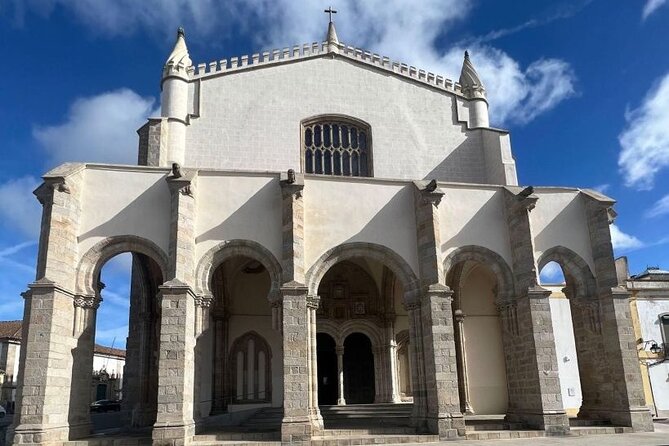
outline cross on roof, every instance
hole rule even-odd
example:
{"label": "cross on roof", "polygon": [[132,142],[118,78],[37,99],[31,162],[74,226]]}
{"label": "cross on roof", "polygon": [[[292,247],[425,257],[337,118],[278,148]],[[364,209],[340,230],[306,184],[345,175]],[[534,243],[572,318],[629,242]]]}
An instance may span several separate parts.
{"label": "cross on roof", "polygon": [[335,10],[333,10],[331,6],[327,9],[323,11],[329,14],[329,21],[332,22],[332,16],[333,12],[335,14],[338,12]]}

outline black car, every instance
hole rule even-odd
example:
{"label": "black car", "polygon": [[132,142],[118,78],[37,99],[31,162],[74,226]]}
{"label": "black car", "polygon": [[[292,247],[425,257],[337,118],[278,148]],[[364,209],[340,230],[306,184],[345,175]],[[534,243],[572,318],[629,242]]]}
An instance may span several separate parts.
{"label": "black car", "polygon": [[121,405],[120,401],[114,400],[98,400],[91,404],[90,407],[91,412],[96,412],[101,413],[99,412],[121,411]]}

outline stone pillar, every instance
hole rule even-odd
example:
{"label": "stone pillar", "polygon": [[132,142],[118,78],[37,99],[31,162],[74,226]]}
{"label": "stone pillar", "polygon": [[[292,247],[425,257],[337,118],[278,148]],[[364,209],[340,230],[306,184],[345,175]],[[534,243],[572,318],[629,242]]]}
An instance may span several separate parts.
{"label": "stone pillar", "polygon": [[309,333],[307,299],[307,288],[300,285],[291,286],[286,284],[281,289],[283,301],[282,318],[283,332],[284,394],[284,416],[281,429],[282,443],[287,444],[310,444],[312,431],[312,413],[310,412],[311,400],[309,393],[310,372],[309,341]]}
{"label": "stone pillar", "polygon": [[569,429],[569,422],[563,406],[549,300],[550,292],[539,286],[529,213],[534,207],[538,198],[533,193],[533,188],[506,187],[504,193],[515,283],[514,296],[506,296],[497,302],[504,328],[503,337],[509,394],[509,407],[506,419],[512,422],[521,422],[532,428],[545,430],[553,434],[565,434]]}
{"label": "stone pillar", "polygon": [[152,435],[154,445],[181,445],[190,443],[194,430],[194,385],[195,359],[196,301],[199,297],[193,291],[195,263],[195,240],[194,236],[196,212],[195,197],[194,193],[197,172],[193,170],[175,168],[167,179],[171,194],[171,218],[168,281],[159,288],[159,298],[161,306],[159,359],[158,364],[158,387],[157,416]]}
{"label": "stone pillar", "polygon": [[399,381],[397,371],[397,345],[395,340],[393,323],[392,322],[388,328],[388,341],[386,354],[387,354],[388,371],[389,387],[389,402],[397,403],[401,401],[399,393]]}
{"label": "stone pillar", "polygon": [[217,414],[224,413],[227,409],[228,401],[225,400],[225,377],[228,363],[227,352],[228,325],[224,310],[220,302],[216,302],[214,309],[213,317],[214,333],[214,361],[212,391],[213,396],[212,407],[212,414]]}
{"label": "stone pillar", "polygon": [[308,296],[307,304],[308,308],[309,324],[309,353],[310,375],[310,410],[313,421],[320,429],[323,425],[322,417],[320,414],[318,402],[318,382],[317,359],[317,337],[316,314],[319,304],[320,298],[317,296]]}
{"label": "stone pillar", "polygon": [[[441,247],[439,214],[438,207],[444,194],[438,189],[436,181],[426,182],[415,182],[414,197],[417,234],[416,233],[420,276],[420,295],[410,313],[410,324],[417,326],[412,329],[412,344],[422,349],[424,383],[415,382],[424,387],[416,389],[425,396],[425,419],[427,430],[438,435],[442,440],[455,438],[464,435],[464,419],[460,410],[452,305],[452,291],[445,285]],[[421,371],[418,366],[419,380]]]}
{"label": "stone pillar", "polygon": [[343,366],[344,346],[336,346],[337,362],[337,382],[338,396],[337,405],[345,405],[346,403],[344,392],[344,370]]}
{"label": "stone pillar", "polygon": [[644,395],[631,319],[628,291],[618,285],[609,226],[615,217],[615,212],[612,208],[614,201],[595,193],[584,192],[585,205],[597,286],[597,297],[601,310],[601,329],[603,341],[604,355],[607,360],[606,364],[602,364],[600,372],[605,375],[607,385],[602,393],[609,398],[603,406],[600,417],[607,416],[613,424],[632,427],[636,432],[653,431],[652,415],[645,404]]}
{"label": "stone pillar", "polygon": [[[8,440],[14,444],[59,442],[72,439],[70,431],[70,401],[72,397],[72,369],[80,364],[73,364],[72,351],[77,345],[74,337],[75,309],[73,303],[76,270],[79,256],[77,242],[80,214],[80,198],[83,180],[84,164],[65,164],[44,175],[44,183],[34,192],[43,207],[36,280],[24,295],[25,300],[18,386],[13,424],[8,433]],[[75,428],[73,435],[79,435]]]}
{"label": "stone pillar", "polygon": [[195,316],[195,295],[190,287],[176,279],[167,282],[158,289],[161,308],[160,347],[158,374],[158,413],[152,436],[154,445],[165,445],[176,446],[188,444],[194,434],[193,407],[194,378]]}
{"label": "stone pillar", "polygon": [[[317,384],[311,379],[316,366],[311,364],[315,349],[315,324],[315,312],[310,316],[314,302],[308,296],[308,290],[305,285],[304,256],[304,208],[303,197],[304,177],[290,170],[286,174],[282,174],[280,181],[282,196],[282,236],[283,240],[282,263],[283,285],[281,289],[282,306],[281,315],[281,322],[283,338],[283,354],[284,374],[283,378],[284,396],[284,416],[281,429],[282,444],[309,444],[314,430],[319,428],[318,421],[319,415],[317,403]],[[316,407],[312,406],[316,400]]]}
{"label": "stone pillar", "polygon": [[464,327],[465,314],[459,309],[454,311],[454,316],[456,324],[455,336],[457,349],[459,353],[458,362],[458,367],[461,408],[462,412],[470,415],[475,413],[471,405],[468,381],[467,369],[466,346]]}

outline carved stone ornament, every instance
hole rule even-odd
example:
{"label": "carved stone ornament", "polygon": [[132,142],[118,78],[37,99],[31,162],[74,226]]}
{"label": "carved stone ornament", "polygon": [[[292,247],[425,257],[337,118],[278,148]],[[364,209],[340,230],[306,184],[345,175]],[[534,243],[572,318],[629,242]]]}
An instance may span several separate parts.
{"label": "carved stone ornament", "polygon": [[203,308],[210,308],[213,302],[213,296],[197,296],[195,299],[195,304],[200,307]]}
{"label": "carved stone ornament", "polygon": [[87,309],[98,309],[101,302],[103,298],[96,296],[86,296],[78,295],[73,298],[74,307],[77,307]]}

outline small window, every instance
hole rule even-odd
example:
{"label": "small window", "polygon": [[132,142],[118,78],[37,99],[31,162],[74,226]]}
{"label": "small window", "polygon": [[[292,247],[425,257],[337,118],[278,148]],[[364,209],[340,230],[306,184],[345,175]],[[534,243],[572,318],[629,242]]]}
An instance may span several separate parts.
{"label": "small window", "polygon": [[669,345],[669,313],[666,313],[659,316],[662,335],[664,347],[664,351],[666,352]]}
{"label": "small window", "polygon": [[371,153],[371,139],[369,126],[361,122],[338,117],[329,118],[325,117],[312,120],[303,123],[303,162],[304,172],[326,175],[372,177]]}

